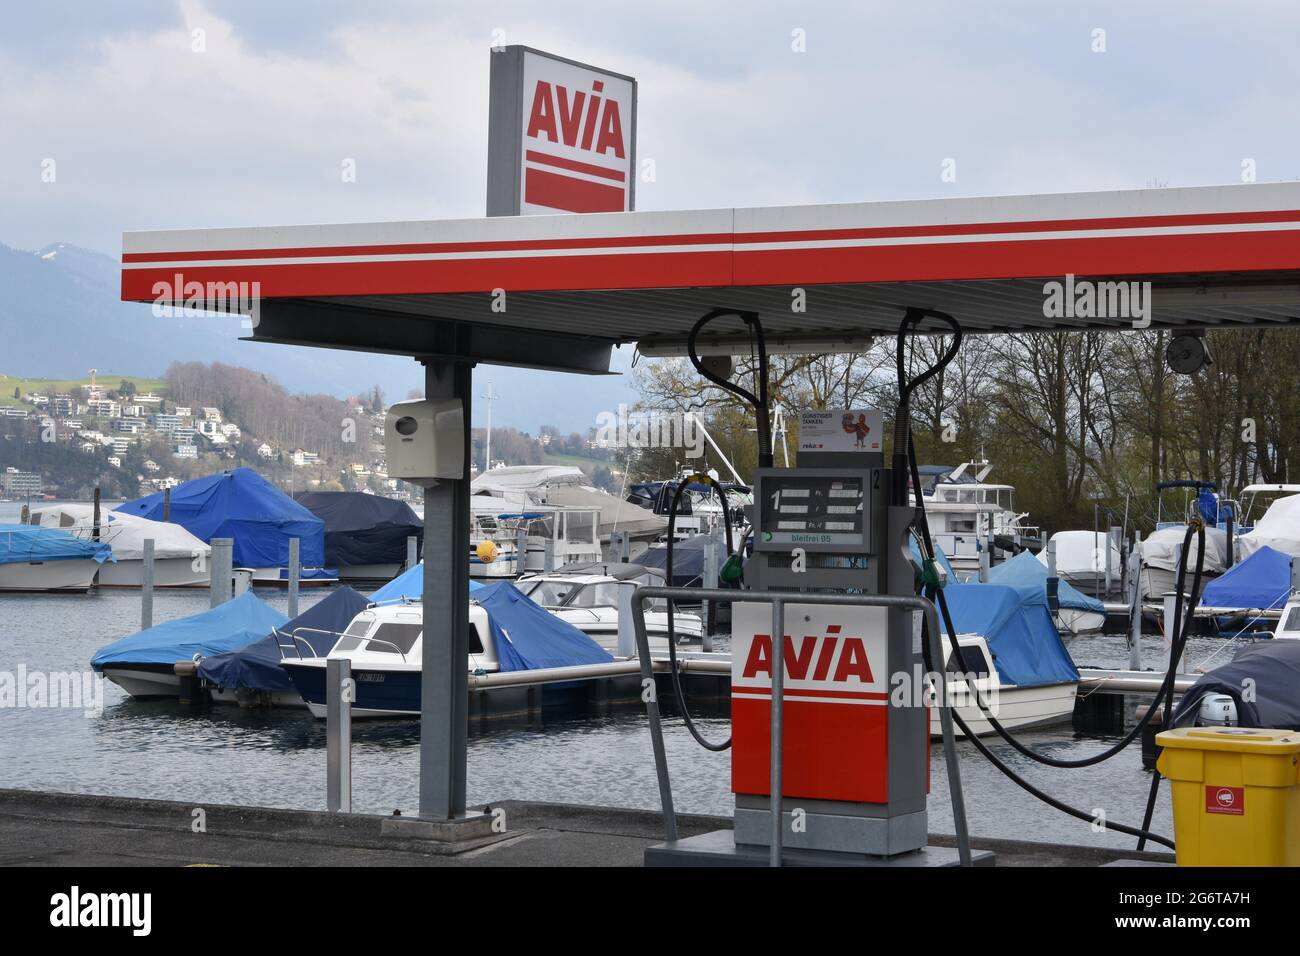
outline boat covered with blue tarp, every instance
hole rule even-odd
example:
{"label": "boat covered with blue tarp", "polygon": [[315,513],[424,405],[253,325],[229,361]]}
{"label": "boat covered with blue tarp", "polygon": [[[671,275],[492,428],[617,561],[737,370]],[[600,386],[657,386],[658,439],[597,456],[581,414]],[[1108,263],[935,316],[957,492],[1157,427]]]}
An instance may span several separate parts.
{"label": "boat covered with blue tarp", "polygon": [[487,613],[501,672],[516,671],[612,662],[614,658],[581,630],[554,615],[527,597],[510,580],[481,587],[472,597]]}
{"label": "boat covered with blue tarp", "polygon": [[[1008,560],[993,566],[989,572],[989,582],[1014,586],[1039,587],[1046,593],[1049,571],[1038,558],[1026,550]],[[1102,602],[1077,590],[1068,581],[1057,578],[1057,596],[1060,607],[1090,612],[1104,615],[1105,608]]]}
{"label": "boat covered with blue tarp", "polygon": [[293,498],[325,523],[325,563],[332,567],[404,564],[407,557],[408,537],[415,537],[419,548],[423,541],[423,522],[406,502],[366,492],[298,492]]}
{"label": "boat covered with blue tarp", "polygon": [[[1264,546],[1204,586],[1200,604],[1212,608],[1277,609],[1284,607],[1291,592],[1291,557],[1268,546]],[[1189,567],[1188,574],[1189,584],[1194,569]]]}
{"label": "boat covered with blue tarp", "polygon": [[217,655],[241,648],[265,636],[288,621],[285,615],[264,603],[249,590],[237,597],[201,613],[163,623],[110,643],[95,653],[91,660],[91,667],[112,680],[134,697],[177,696],[181,681],[174,671],[176,663]]}
{"label": "boat covered with blue tarp", "polygon": [[370,599],[347,586],[337,589],[298,616],[277,627],[265,636],[236,650],[203,658],[197,672],[203,680],[222,690],[293,691],[293,684],[279,664],[284,656],[325,656],[355,616],[370,604]]}
{"label": "boat covered with blue tarp", "polygon": [[[369,599],[376,604],[400,600],[417,600],[422,598],[424,582],[424,566],[422,561],[413,567],[405,571],[371,594]],[[473,580],[469,580],[469,589],[471,594],[487,586]]]}
{"label": "boat covered with blue tarp", "polygon": [[114,560],[111,547],[105,543],[85,539],[59,529],[20,524],[0,524],[0,564],[41,562],[64,560],[89,559],[99,564]]}
{"label": "boat covered with blue tarp", "polygon": [[158,521],[168,520],[181,526],[208,544],[214,538],[233,538],[233,563],[240,568],[280,568],[289,565],[289,541],[296,537],[300,542],[300,562],[306,568],[325,566],[325,523],[304,506],[299,504],[258,473],[248,468],[237,468],[179,484],[171,491],[168,515],[164,517],[166,506],[163,491],[118,506],[113,510]]}
{"label": "boat covered with blue tarp", "polygon": [[984,637],[993,656],[996,669],[1003,682],[1021,687],[1079,681],[1079,672],[1061,640],[1049,609],[1043,589],[1037,586],[984,583],[948,584],[943,590],[957,633],[974,633]]}

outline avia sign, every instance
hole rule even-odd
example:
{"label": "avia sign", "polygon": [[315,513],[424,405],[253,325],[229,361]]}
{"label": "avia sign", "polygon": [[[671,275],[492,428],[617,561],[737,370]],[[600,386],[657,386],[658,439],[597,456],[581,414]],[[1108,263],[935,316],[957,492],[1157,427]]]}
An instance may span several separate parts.
{"label": "avia sign", "polygon": [[489,215],[547,214],[562,212],[620,212],[634,209],[634,174],[636,80],[521,46],[510,46],[492,52],[487,210]]}

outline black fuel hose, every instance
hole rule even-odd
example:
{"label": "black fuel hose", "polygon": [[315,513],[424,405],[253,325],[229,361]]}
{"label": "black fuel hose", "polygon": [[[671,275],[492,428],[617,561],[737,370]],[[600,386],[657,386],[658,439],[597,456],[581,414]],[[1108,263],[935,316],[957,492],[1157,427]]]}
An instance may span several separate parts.
{"label": "black fuel hose", "polygon": [[[752,406],[756,417],[759,467],[772,467],[774,462],[771,439],[768,391],[768,361],[764,331],[756,311],[732,310],[718,308],[707,313],[696,322],[688,335],[687,343],[688,357],[699,374],[714,385],[738,397]],[[758,395],[715,374],[702,363],[696,347],[699,334],[706,325],[716,319],[727,315],[737,316],[748,326],[755,341],[758,365],[755,374]]]}
{"label": "black fuel hose", "polygon": [[[697,480],[710,484],[719,495],[722,503],[726,552],[729,559],[734,554],[733,549],[729,508],[725,488],[710,475],[700,474],[683,478],[679,483],[670,504],[665,569],[668,587],[673,585],[673,552],[676,516],[681,498],[690,483]],[[731,736],[721,743],[715,743],[706,739],[698,729],[690,714],[686,697],[681,684],[676,649],[674,618],[675,601],[671,598],[667,600],[668,640],[671,679],[686,727],[696,742],[706,749],[715,752],[725,751],[733,745]],[[706,619],[703,626],[708,627]]]}
{"label": "black fuel hose", "polygon": [[[922,580],[926,581],[934,567],[934,547],[929,528],[911,431],[910,396],[915,388],[941,371],[955,357],[961,329],[951,316],[931,311],[908,309],[900,325],[897,343],[897,366],[900,401],[896,420],[893,458],[895,469],[904,468],[903,477],[894,476],[895,503],[907,505],[907,476],[911,475],[919,524],[918,541],[923,558]],[[1020,787],[1050,806],[1073,817],[1107,829],[1151,840],[1173,849],[1172,841],[1146,830],[1108,821],[1074,808],[1036,788],[996,756],[972,730],[956,708],[949,708],[952,718],[980,753],[1001,772]],[[906,373],[904,351],[908,330],[920,323],[927,315],[938,318],[951,328],[956,341],[936,363],[910,382]],[[972,682],[966,681],[990,725],[1009,743],[1024,755],[1049,765],[1071,767],[1087,766],[1112,756],[1133,740],[1136,734],[1130,736],[1121,747],[1097,759],[1089,758],[1083,761],[1058,761],[1027,748],[1012,737],[989,712]],[[959,655],[960,646],[943,591],[937,582],[927,582],[924,591],[937,604],[954,650]],[[927,638],[928,624],[922,622],[922,656],[928,673],[947,673],[947,664],[933,661]],[[1173,663],[1165,683],[1172,683]]]}

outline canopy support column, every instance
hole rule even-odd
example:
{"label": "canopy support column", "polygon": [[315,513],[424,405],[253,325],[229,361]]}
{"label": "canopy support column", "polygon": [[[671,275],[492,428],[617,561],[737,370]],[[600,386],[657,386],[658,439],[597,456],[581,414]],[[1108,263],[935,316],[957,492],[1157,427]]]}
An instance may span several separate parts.
{"label": "canopy support column", "polygon": [[464,405],[465,466],[461,481],[444,481],[424,491],[425,508],[422,671],[421,692],[419,818],[430,821],[448,821],[466,816],[466,773],[469,568],[470,484],[470,441],[472,364],[431,361],[425,363],[425,398],[458,398]]}

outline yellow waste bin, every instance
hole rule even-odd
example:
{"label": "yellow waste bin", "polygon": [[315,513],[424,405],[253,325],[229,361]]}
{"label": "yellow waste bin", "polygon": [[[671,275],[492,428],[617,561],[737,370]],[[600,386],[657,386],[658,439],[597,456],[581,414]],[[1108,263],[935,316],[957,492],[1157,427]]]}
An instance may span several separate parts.
{"label": "yellow waste bin", "polygon": [[1183,866],[1300,866],[1300,732],[1236,727],[1191,727],[1165,731],[1156,735],[1156,743],[1163,748],[1156,764],[1161,774],[1171,780],[1177,864]]}

